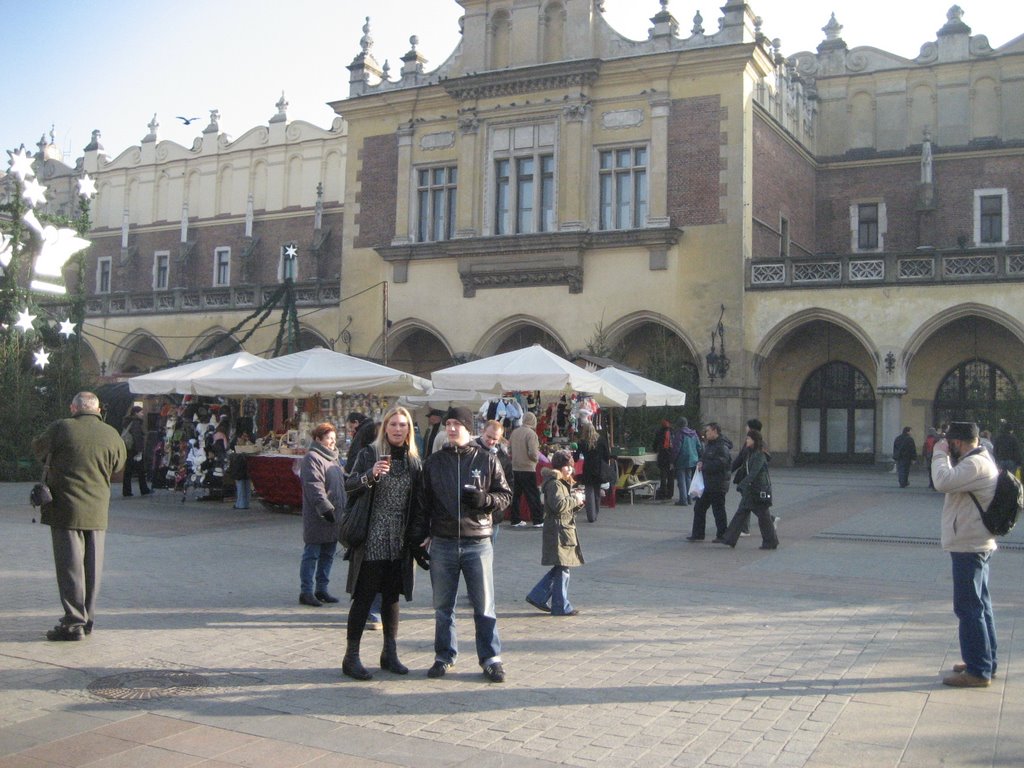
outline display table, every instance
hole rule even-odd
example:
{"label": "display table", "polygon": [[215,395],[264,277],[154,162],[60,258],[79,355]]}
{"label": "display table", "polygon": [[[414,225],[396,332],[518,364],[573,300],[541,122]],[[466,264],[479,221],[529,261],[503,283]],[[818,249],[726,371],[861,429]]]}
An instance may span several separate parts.
{"label": "display table", "polygon": [[298,511],[302,505],[302,490],[299,475],[302,456],[279,454],[251,454],[246,456],[248,470],[254,492],[264,503],[281,507],[291,507]]}
{"label": "display table", "polygon": [[646,478],[644,467],[649,462],[656,462],[657,458],[655,453],[636,455],[612,455],[619,467],[620,477],[616,485],[616,494],[629,494],[630,503],[633,504],[636,496],[645,497],[654,497],[656,490],[656,484]]}

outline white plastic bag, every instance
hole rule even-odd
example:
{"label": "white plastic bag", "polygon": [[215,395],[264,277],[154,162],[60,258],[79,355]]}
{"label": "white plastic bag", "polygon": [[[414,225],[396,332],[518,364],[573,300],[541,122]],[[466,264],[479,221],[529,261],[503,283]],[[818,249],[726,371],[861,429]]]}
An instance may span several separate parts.
{"label": "white plastic bag", "polygon": [[694,473],[689,486],[688,494],[691,498],[696,499],[702,495],[705,489],[705,485],[702,471],[698,469]]}

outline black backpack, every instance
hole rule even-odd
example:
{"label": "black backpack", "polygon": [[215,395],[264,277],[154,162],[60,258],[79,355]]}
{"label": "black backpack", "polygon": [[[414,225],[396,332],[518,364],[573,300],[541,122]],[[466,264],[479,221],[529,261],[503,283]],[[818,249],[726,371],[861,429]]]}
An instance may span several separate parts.
{"label": "black backpack", "polygon": [[1024,510],[1024,488],[1015,475],[1004,468],[1000,468],[997,480],[995,494],[987,509],[983,509],[973,493],[969,493],[977,508],[986,527],[994,536],[1005,536],[1011,531]]}

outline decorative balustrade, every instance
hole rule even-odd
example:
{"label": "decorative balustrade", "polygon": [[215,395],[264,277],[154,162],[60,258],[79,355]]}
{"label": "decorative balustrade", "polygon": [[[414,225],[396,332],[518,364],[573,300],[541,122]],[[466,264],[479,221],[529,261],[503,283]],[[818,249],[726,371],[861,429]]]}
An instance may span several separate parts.
{"label": "decorative balustrade", "polygon": [[[135,293],[118,293],[89,296],[86,301],[86,313],[90,316],[149,315],[199,312],[220,312],[251,310],[262,305],[278,286],[239,286],[197,289],[177,288],[167,290]],[[295,283],[294,292],[297,306],[336,306],[340,300],[340,284],[336,282],[328,283],[313,281]]]}
{"label": "decorative balustrade", "polygon": [[824,256],[816,258],[791,258],[752,261],[749,265],[748,284],[749,289],[769,289],[830,286],[843,287],[902,284],[983,282],[1024,280],[1024,253],[999,249],[994,251],[966,252],[958,250],[954,252],[930,251],[899,254]]}

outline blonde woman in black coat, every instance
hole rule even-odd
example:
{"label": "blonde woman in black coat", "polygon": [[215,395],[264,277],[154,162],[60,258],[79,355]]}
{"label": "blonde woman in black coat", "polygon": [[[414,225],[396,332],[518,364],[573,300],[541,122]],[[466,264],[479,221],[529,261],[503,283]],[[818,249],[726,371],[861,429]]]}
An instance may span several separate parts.
{"label": "blonde woman in black coat", "polygon": [[413,556],[406,542],[406,530],[417,495],[421,466],[414,438],[412,417],[406,409],[396,406],[387,410],[375,440],[359,452],[345,481],[350,505],[369,503],[369,520],[366,541],[350,549],[347,591],[353,596],[347,623],[347,645],[342,667],[343,674],[358,680],[368,680],[372,677],[360,660],[361,639],[372,603],[378,593],[382,595],[381,614],[384,638],[380,667],[393,673],[404,675],[409,672],[397,655],[397,638],[399,619],[399,594],[411,600],[413,585]]}

